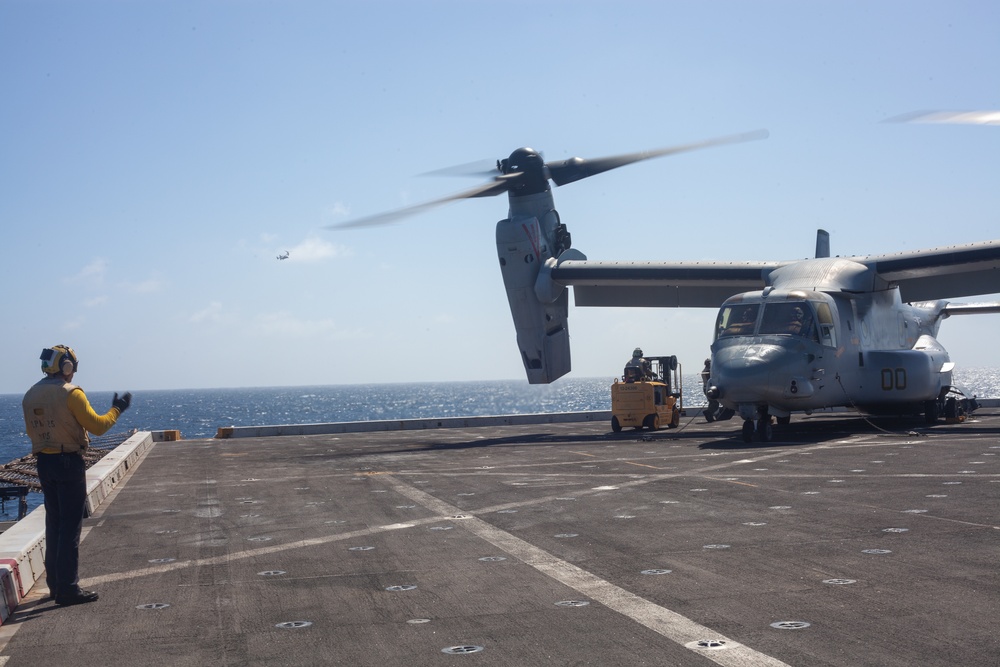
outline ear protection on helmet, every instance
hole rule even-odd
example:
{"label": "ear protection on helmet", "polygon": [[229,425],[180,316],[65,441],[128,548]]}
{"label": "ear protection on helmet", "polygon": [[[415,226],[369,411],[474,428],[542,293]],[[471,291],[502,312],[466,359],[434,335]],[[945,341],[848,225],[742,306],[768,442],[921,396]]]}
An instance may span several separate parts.
{"label": "ear protection on helmet", "polygon": [[57,345],[50,348],[43,349],[40,358],[42,362],[42,371],[48,374],[61,374],[66,375],[77,371],[78,367],[78,359],[71,347],[63,345]]}

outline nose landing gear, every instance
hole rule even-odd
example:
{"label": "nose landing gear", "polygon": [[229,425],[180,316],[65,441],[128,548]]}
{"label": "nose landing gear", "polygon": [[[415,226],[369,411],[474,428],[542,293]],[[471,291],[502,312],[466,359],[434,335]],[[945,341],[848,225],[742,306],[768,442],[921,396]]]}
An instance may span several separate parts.
{"label": "nose landing gear", "polygon": [[748,443],[752,441],[755,435],[760,442],[768,442],[772,440],[773,434],[771,415],[764,413],[758,416],[756,422],[752,419],[745,419],[742,428],[742,437],[744,442]]}

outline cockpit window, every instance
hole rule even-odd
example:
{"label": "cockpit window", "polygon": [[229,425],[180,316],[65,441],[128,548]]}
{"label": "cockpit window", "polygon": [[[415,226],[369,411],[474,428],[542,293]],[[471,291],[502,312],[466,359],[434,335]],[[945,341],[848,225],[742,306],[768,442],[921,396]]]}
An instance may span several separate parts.
{"label": "cockpit window", "polygon": [[756,322],[761,304],[737,304],[732,306],[724,306],[720,311],[716,326],[717,338],[736,336],[746,336],[753,335]]}
{"label": "cockpit window", "polygon": [[758,334],[788,334],[806,337],[818,341],[815,322],[812,309],[806,302],[775,302],[766,304]]}

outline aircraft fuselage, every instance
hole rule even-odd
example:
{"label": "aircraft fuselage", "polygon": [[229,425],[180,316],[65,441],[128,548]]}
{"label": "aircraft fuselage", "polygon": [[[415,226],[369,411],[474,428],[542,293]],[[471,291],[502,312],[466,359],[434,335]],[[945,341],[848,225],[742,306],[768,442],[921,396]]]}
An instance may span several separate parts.
{"label": "aircraft fuselage", "polygon": [[891,411],[921,412],[927,401],[935,401],[951,382],[951,365],[947,352],[936,340],[942,301],[915,305],[901,303],[897,288],[858,293],[769,288],[729,297],[720,309],[712,349],[711,385],[719,402],[749,419],[768,414],[786,418],[793,410],[806,412],[845,404],[871,412]]}

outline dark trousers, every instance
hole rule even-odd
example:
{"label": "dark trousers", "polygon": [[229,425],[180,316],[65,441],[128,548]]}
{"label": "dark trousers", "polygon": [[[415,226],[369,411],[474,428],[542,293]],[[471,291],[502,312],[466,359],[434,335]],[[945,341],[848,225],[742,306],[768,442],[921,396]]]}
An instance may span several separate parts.
{"label": "dark trousers", "polygon": [[38,474],[43,493],[46,516],[45,534],[46,540],[45,559],[46,579],[50,592],[54,595],[71,594],[78,590],[79,547],[83,520],[85,514],[86,482],[85,464],[82,455],[76,454],[40,454],[36,456]]}

